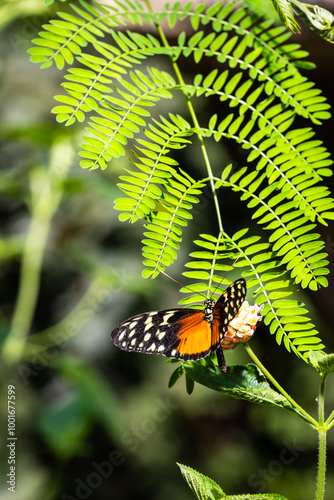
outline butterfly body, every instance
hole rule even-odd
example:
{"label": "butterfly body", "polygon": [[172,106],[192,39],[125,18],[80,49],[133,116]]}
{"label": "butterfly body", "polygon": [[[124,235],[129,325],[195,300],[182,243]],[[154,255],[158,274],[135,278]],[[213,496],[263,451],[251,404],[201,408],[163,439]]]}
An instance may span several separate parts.
{"label": "butterfly body", "polygon": [[222,351],[220,345],[228,328],[229,323],[237,314],[246,297],[246,283],[244,279],[239,279],[229,286],[216,302],[212,299],[205,300],[203,309],[178,308],[148,312],[131,317],[118,325],[111,334],[113,342],[120,348],[127,351],[141,352],[151,354],[162,354],[166,357],[187,360],[198,360],[217,350]]}

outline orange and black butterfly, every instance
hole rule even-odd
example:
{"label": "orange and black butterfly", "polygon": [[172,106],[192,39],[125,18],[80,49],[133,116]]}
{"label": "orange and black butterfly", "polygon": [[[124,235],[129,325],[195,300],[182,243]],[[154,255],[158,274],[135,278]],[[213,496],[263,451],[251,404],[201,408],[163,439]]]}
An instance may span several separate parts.
{"label": "orange and black butterfly", "polygon": [[124,350],[153,354],[161,354],[167,357],[186,360],[197,360],[205,357],[211,352],[216,352],[219,365],[223,371],[227,370],[221,344],[230,323],[237,314],[246,297],[246,283],[244,279],[239,279],[229,286],[216,302],[212,299],[205,300],[203,310],[186,308],[177,308],[143,313],[132,317],[119,324],[112,332],[111,336],[115,345]]}

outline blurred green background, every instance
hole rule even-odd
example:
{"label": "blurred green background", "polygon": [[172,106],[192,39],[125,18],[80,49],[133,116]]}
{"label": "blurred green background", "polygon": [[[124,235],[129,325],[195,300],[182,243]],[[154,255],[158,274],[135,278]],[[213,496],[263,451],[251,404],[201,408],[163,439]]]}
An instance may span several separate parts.
{"label": "blurred green background", "polygon": [[[6,485],[8,451],[4,445],[7,434],[7,384],[14,384],[16,392],[16,493],[19,500],[132,499],[166,500],[172,498],[187,500],[194,498],[179,472],[175,462],[184,463],[212,477],[228,493],[278,492],[294,500],[313,499],[316,471],[316,434],[290,414],[230,399],[199,386],[188,397],[183,380],[170,390],[166,386],[176,365],[166,364],[163,357],[124,353],[112,345],[110,333],[117,323],[132,315],[148,310],[174,307],[181,297],[176,284],[162,276],[153,281],[141,279],[141,251],[142,225],[120,224],[112,202],[120,195],[115,183],[128,158],[113,161],[107,171],[82,171],[76,153],[84,131],[80,125],[68,129],[56,123],[50,111],[62,80],[62,73],[52,68],[43,72],[30,62],[26,51],[43,24],[55,15],[56,10],[67,8],[62,3],[44,7],[40,0],[4,1],[0,6],[1,97],[0,216],[1,299],[0,322],[2,346],[10,329],[28,330],[35,340],[22,354],[24,360],[18,363],[15,345],[9,346],[1,360],[2,500],[13,498]],[[258,328],[252,347],[266,366],[299,403],[315,415],[318,379],[313,371],[277,345],[263,325]],[[334,47],[304,29],[302,37],[296,38],[319,68],[308,75],[334,104]],[[189,252],[193,251],[192,241],[202,232],[217,234],[216,221],[209,190],[195,209],[196,224],[185,231],[179,261],[167,272],[179,280]],[[333,349],[332,326],[334,322],[333,281],[330,275],[330,288],[304,297],[329,353]],[[231,233],[252,222],[234,194],[223,192],[220,199],[225,226]],[[231,161],[241,165],[245,158],[235,144],[211,144],[212,162],[218,172]],[[194,177],[202,175],[198,147],[195,142],[193,147],[179,153],[178,162]],[[329,433],[327,499],[334,498],[334,437]],[[333,120],[317,130],[318,137],[333,151]],[[183,103],[179,96],[172,102],[161,102],[154,115],[178,112]],[[334,228],[318,228],[324,238],[333,270]],[[227,354],[227,364],[249,362],[245,352],[241,347]],[[334,389],[329,378],[326,408],[331,409],[334,403]],[[190,79],[195,70],[188,60],[183,68]],[[201,101],[203,120],[213,112]],[[213,68],[203,66],[203,73]],[[158,62],[160,69],[167,61]],[[229,279],[238,277],[233,271]],[[307,126],[303,121],[295,126]]]}

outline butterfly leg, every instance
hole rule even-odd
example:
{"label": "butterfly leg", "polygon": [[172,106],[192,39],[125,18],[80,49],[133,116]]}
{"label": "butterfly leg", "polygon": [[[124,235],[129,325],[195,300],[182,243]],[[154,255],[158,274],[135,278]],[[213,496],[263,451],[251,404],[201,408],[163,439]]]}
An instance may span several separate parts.
{"label": "butterfly leg", "polygon": [[222,371],[225,372],[226,372],[227,368],[225,357],[222,348],[220,344],[218,348],[216,351],[218,364]]}

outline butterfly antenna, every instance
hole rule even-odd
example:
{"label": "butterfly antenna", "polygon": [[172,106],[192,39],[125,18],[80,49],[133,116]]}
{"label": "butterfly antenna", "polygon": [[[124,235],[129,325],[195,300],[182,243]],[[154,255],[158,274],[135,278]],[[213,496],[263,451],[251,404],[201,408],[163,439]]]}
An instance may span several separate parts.
{"label": "butterfly antenna", "polygon": [[173,281],[178,284],[182,287],[184,286],[178,281],[173,278],[165,272],[164,271],[160,271],[160,272]]}
{"label": "butterfly antenna", "polygon": [[[227,271],[216,286],[212,294],[212,296],[213,296],[217,289],[225,278],[229,271]],[[231,266],[233,270],[233,267],[241,256],[242,255],[241,252],[233,262],[231,265]]]}
{"label": "butterfly antenna", "polygon": [[163,271],[160,271],[160,272],[173,281],[181,286],[181,287],[189,289],[192,293],[198,293],[204,297],[207,298],[205,295],[200,292],[194,292],[194,290],[192,290],[190,286],[184,285],[182,284],[178,281],[173,278]]}

